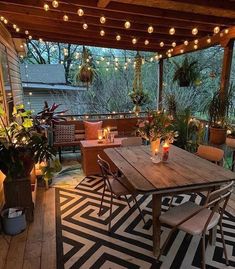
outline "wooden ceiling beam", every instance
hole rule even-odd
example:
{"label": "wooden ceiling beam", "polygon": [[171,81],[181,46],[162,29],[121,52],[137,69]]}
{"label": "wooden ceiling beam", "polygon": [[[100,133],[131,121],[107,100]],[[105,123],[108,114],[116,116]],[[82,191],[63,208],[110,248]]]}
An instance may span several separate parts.
{"label": "wooden ceiling beam", "polygon": [[[101,42],[93,38],[87,39],[87,38],[71,36],[67,35],[67,36],[55,33],[51,33],[49,37],[47,32],[37,32],[35,36],[36,39],[42,38],[44,41],[53,42],[67,43],[80,45],[93,46],[107,48],[112,48],[117,49],[117,47],[111,43],[103,41]],[[140,46],[137,44],[134,46],[130,46],[130,45],[123,42],[124,43],[120,44],[119,49],[130,50],[135,51],[139,51],[156,52],[156,49],[148,46],[149,47],[144,47]],[[14,32],[12,35],[15,38],[20,38],[24,37],[24,35],[19,33]],[[157,51],[160,52],[161,54],[161,51]]]}
{"label": "wooden ceiling beam", "polygon": [[199,15],[213,16],[217,17],[219,16],[225,18],[230,18],[235,19],[235,10],[234,5],[228,5],[226,8],[226,4],[223,4],[224,8],[219,8],[212,5],[209,5],[209,1],[207,6],[198,4],[197,1],[195,1],[190,3],[182,1],[162,0],[157,0],[159,1],[153,0],[144,1],[142,0],[119,0],[115,2],[121,3],[144,6],[147,6],[153,8],[158,8],[169,11],[169,10],[188,13],[197,14],[195,15],[201,14]]}
{"label": "wooden ceiling beam", "polygon": [[[194,42],[190,42],[188,46],[182,45],[176,46],[171,53],[171,57],[176,56],[187,53],[204,49],[217,45],[220,45],[224,47],[228,44],[230,40],[234,40],[235,38],[235,26],[228,28],[229,32],[226,35],[223,31],[223,35],[221,38],[220,34],[217,34],[211,37],[210,36],[211,41],[209,44],[207,41],[208,37],[204,37],[204,38],[198,40],[198,45],[197,43],[198,48],[196,49],[193,47],[195,46]],[[163,58],[167,58],[167,54],[165,53],[168,51],[164,51],[163,54]]]}
{"label": "wooden ceiling beam", "polygon": [[103,8],[107,7],[111,0],[98,0],[97,6],[101,8]]}
{"label": "wooden ceiling beam", "polygon": [[[105,9],[97,7],[97,0],[80,0],[79,2],[76,0],[61,0],[59,5],[64,7],[63,4],[67,4],[67,8],[75,8],[75,9],[80,7],[93,9],[101,14],[104,13],[109,13],[111,17],[116,13],[120,13],[123,19],[128,19],[128,16],[137,16],[153,18],[170,19],[177,21],[186,21],[190,23],[199,23],[204,22],[208,24],[218,25],[227,27],[229,25],[233,25],[234,21],[234,18],[222,17],[219,13],[215,16],[213,16],[198,14],[190,13],[179,11],[160,9],[162,8],[153,8],[146,6],[141,6],[130,4],[124,4],[119,2],[111,2]],[[21,0],[19,5],[27,5],[30,7],[34,7],[39,5],[35,5],[35,1],[31,0]],[[19,4],[19,0],[4,0],[0,2],[7,3],[8,5],[12,4]],[[149,1],[145,1],[146,3]],[[137,19],[141,20],[140,18]],[[43,5],[40,6],[43,7]]]}
{"label": "wooden ceiling beam", "polygon": [[[154,26],[157,31],[163,31],[168,32],[170,28],[174,26],[177,32],[191,34],[191,30],[195,27],[197,27],[199,31],[199,34],[205,35],[213,31],[213,27],[211,25],[197,24],[193,24],[191,23],[185,24],[185,22],[176,22],[172,20],[158,19],[154,19],[154,20],[147,18],[139,20],[133,16],[129,18],[132,24],[131,30],[147,31],[147,26],[150,25]],[[0,2],[0,8],[1,12],[7,12],[13,14],[18,14],[25,17],[25,14],[40,17],[44,17],[62,20],[63,14],[62,9],[52,9],[46,13],[42,8],[34,7],[24,7],[21,5],[17,5],[13,4],[11,5]],[[94,24],[101,25],[100,20],[101,14],[96,11],[87,9],[85,14],[82,18],[77,15],[76,10],[70,8],[73,12],[70,11],[66,13],[72,21],[82,21]],[[106,26],[115,28],[124,29],[124,19],[122,14],[118,13],[119,17],[110,16],[108,12],[106,15],[107,21]]]}

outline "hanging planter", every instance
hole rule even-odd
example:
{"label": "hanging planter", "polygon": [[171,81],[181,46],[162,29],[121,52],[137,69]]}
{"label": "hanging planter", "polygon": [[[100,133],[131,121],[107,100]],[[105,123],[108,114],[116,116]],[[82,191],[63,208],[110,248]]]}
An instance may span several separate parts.
{"label": "hanging planter", "polygon": [[182,63],[183,64],[178,64],[177,62],[173,61],[176,67],[173,79],[173,82],[177,82],[180,87],[188,87],[192,85],[198,85],[198,83],[200,75],[199,71],[197,69],[197,61],[189,61],[188,57],[185,57]]}
{"label": "hanging planter", "polygon": [[81,81],[83,83],[87,85],[87,89],[90,83],[91,84],[93,80],[94,76],[94,70],[90,62],[90,56],[91,56],[88,50],[83,45],[82,59],[82,63],[81,67],[78,72],[76,78],[77,81]]}
{"label": "hanging planter", "polygon": [[139,53],[137,53],[135,59],[136,65],[134,78],[133,85],[133,89],[129,94],[130,97],[134,105],[133,111],[133,113],[134,111],[137,116],[141,110],[141,106],[148,102],[149,98],[147,92],[143,91],[143,87],[142,82],[141,73],[142,59]]}

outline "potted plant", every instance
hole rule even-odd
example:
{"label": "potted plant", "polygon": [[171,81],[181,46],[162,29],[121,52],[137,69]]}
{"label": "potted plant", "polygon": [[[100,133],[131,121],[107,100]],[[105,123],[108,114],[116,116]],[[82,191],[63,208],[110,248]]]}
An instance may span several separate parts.
{"label": "potted plant", "polygon": [[235,148],[235,127],[231,125],[229,127],[228,125],[227,134],[226,141],[226,145],[232,148]]}
{"label": "potted plant", "polygon": [[188,87],[196,84],[200,76],[200,74],[197,68],[197,61],[195,60],[191,61],[187,58],[189,57],[185,57],[182,63],[180,64],[174,61],[173,62],[175,65],[175,71],[173,79],[174,82],[178,82],[179,86],[182,87]]}
{"label": "potted plant", "polygon": [[133,111],[138,115],[141,110],[141,106],[145,104],[149,101],[149,97],[148,93],[142,90],[143,91],[134,91],[133,89],[133,91],[129,93],[129,95],[134,105],[134,107]]}
{"label": "potted plant", "polygon": [[223,95],[220,90],[214,93],[214,94],[212,98],[209,102],[207,107],[205,108],[208,110],[209,120],[209,140],[211,144],[220,145],[225,143],[227,130],[227,121],[229,109],[231,108],[232,104],[233,86],[231,86],[229,90],[227,95]]}
{"label": "potted plant", "polygon": [[5,174],[4,189],[5,203],[6,207],[26,207],[26,216],[29,221],[33,220],[33,206],[31,188],[30,174],[33,168],[34,164],[43,160],[49,160],[53,158],[56,153],[54,149],[47,144],[47,139],[44,135],[37,132],[34,125],[34,121],[31,115],[31,111],[25,111],[22,105],[13,109],[13,120],[8,126],[6,122],[5,112],[1,106],[0,108],[0,170]]}

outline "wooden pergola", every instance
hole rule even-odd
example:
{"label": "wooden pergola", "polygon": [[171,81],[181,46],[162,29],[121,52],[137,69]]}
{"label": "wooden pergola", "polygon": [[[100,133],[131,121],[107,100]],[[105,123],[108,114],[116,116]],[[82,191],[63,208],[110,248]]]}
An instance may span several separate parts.
{"label": "wooden pergola", "polygon": [[8,28],[14,38],[25,38],[42,39],[45,41],[49,41],[80,44],[103,47],[156,52],[159,60],[159,101],[161,101],[162,85],[163,63],[164,58],[178,55],[216,45],[220,45],[224,47],[224,54],[223,67],[221,81],[221,90],[225,95],[228,89],[233,49],[233,41],[235,37],[235,0],[229,0],[218,1],[210,0],[129,0],[53,0],[0,0],[0,14],[2,23]]}

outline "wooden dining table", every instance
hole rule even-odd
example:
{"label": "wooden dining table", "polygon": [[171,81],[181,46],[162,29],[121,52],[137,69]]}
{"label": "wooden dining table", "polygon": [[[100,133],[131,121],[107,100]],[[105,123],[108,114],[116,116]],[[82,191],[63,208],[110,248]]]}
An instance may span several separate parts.
{"label": "wooden dining table", "polygon": [[161,225],[159,218],[161,214],[162,198],[164,196],[195,192],[208,191],[216,188],[225,183],[230,182],[235,179],[235,173],[222,167],[208,161],[175,146],[171,145],[170,147],[169,158],[166,162],[161,162],[157,164],[153,163],[151,159],[151,151],[149,146],[138,146],[114,148],[109,148],[104,150],[107,155],[133,186],[137,193],[149,195],[152,195],[153,238],[153,255],[157,257],[160,252],[160,245]]}

